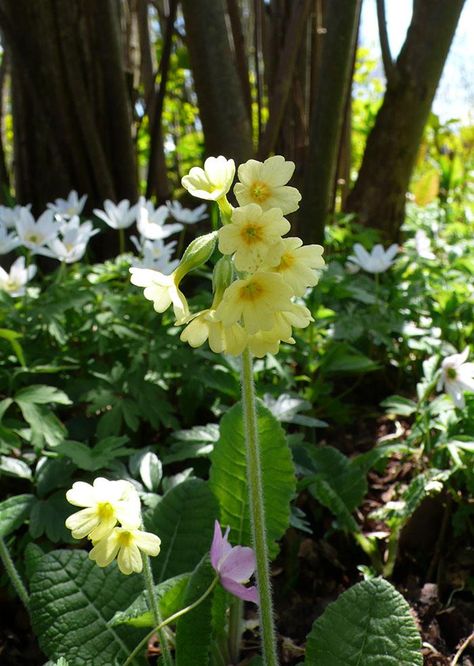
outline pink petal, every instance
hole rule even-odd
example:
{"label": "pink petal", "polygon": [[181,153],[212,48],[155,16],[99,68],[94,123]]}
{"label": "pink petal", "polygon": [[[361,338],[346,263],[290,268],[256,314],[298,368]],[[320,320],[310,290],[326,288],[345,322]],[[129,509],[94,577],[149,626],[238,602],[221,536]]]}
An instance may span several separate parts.
{"label": "pink petal", "polygon": [[220,576],[239,582],[246,582],[254,572],[256,564],[253,550],[249,547],[235,546],[229,553],[225,559],[220,562],[219,569]]}
{"label": "pink petal", "polygon": [[216,519],[213,539],[210,552],[211,563],[214,569],[218,572],[219,570],[219,564],[221,560],[229,554],[232,548],[227,539],[229,528],[226,531],[225,535],[223,536],[219,522]]}
{"label": "pink petal", "polygon": [[258,605],[259,601],[258,592],[256,586],[247,587],[231,579],[225,577],[221,577],[221,583],[224,588],[229,592],[235,596],[241,599],[246,601],[250,601]]}

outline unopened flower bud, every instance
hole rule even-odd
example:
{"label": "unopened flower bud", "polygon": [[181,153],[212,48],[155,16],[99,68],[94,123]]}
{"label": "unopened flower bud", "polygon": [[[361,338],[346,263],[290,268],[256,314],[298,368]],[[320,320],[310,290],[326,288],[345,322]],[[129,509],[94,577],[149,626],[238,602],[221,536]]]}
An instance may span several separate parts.
{"label": "unopened flower bud", "polygon": [[179,282],[187,273],[198,268],[206,263],[211,256],[215,248],[217,237],[217,232],[212,232],[212,233],[201,236],[192,241],[186,249],[178,267],[175,272]]}
{"label": "unopened flower bud", "polygon": [[227,288],[233,281],[233,267],[231,259],[229,256],[223,256],[215,265],[212,278],[214,297],[213,302],[213,306],[217,306],[222,299],[222,295]]}

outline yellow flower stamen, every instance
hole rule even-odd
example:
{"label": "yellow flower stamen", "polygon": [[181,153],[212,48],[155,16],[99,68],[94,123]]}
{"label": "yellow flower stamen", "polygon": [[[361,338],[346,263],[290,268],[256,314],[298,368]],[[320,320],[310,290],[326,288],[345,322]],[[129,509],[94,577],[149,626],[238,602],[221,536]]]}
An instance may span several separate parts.
{"label": "yellow flower stamen", "polygon": [[259,181],[254,181],[250,187],[251,197],[259,204],[264,202],[270,197],[271,191],[269,187],[265,182]]}

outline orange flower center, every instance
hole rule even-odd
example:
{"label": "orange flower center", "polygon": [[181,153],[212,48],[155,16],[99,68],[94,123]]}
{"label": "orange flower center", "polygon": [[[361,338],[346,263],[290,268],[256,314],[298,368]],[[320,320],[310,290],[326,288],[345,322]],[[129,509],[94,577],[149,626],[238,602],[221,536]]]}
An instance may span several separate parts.
{"label": "orange flower center", "polygon": [[270,197],[271,193],[269,186],[265,183],[261,181],[256,181],[252,183],[250,188],[250,192],[253,199],[258,203],[262,203],[266,201]]}
{"label": "orange flower center", "polygon": [[277,268],[277,271],[284,271],[290,268],[294,265],[295,261],[295,256],[290,253],[284,253],[280,259],[280,263]]}
{"label": "orange flower center", "polygon": [[240,289],[240,298],[246,301],[255,301],[259,299],[263,293],[264,289],[260,283],[254,281],[247,284]]}
{"label": "orange flower center", "polygon": [[243,227],[241,231],[241,240],[248,245],[252,245],[262,241],[262,230],[261,226],[251,223],[249,223]]}
{"label": "orange flower center", "polygon": [[133,542],[133,534],[130,532],[125,530],[120,532],[118,536],[118,543],[119,543],[121,547],[129,547]]}

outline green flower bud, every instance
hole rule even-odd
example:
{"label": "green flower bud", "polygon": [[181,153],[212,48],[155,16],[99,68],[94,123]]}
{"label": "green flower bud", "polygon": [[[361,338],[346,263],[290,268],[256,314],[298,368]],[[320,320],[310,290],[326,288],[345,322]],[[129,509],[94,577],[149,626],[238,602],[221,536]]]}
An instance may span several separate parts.
{"label": "green flower bud", "polygon": [[223,256],[215,265],[212,278],[214,296],[213,303],[213,307],[216,307],[222,299],[222,295],[227,288],[233,281],[233,265],[230,256]]}
{"label": "green flower bud", "polygon": [[191,271],[196,269],[205,264],[209,259],[214,251],[217,239],[217,231],[201,236],[191,242],[185,251],[178,267],[175,272],[178,285],[185,275]]}

